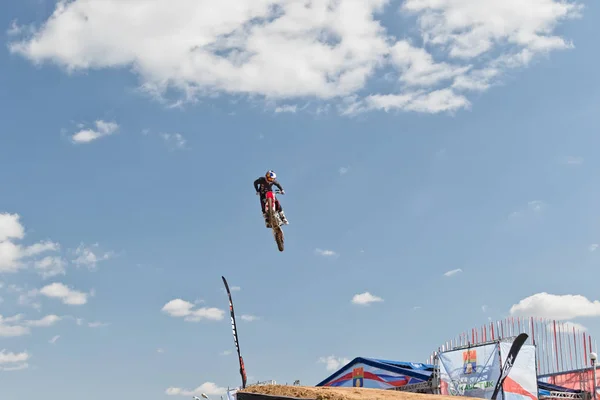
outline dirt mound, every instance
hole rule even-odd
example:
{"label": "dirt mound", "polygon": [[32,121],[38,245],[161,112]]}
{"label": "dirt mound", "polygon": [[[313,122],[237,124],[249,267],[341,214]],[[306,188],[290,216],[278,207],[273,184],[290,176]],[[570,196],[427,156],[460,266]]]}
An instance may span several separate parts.
{"label": "dirt mound", "polygon": [[[273,385],[258,385],[249,387],[241,391],[242,392],[279,396],[292,397],[304,399],[329,400],[456,400],[456,397],[411,393],[388,390],[346,387],[309,387],[295,386]],[[463,400],[468,400],[468,398],[463,398]]]}

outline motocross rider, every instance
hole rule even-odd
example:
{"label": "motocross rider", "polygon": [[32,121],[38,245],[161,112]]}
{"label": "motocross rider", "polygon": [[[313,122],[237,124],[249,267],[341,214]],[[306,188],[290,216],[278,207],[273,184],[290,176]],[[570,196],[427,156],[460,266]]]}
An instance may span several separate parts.
{"label": "motocross rider", "polygon": [[[254,187],[258,196],[260,196],[261,207],[267,229],[271,227],[265,210],[266,204],[266,192],[272,191],[272,186],[276,186],[281,192],[281,195],[285,193],[280,183],[277,181],[275,171],[269,170],[265,175],[260,177],[254,181]],[[281,219],[284,224],[289,224],[282,207],[278,199],[276,197],[275,202],[276,211],[278,212]]]}

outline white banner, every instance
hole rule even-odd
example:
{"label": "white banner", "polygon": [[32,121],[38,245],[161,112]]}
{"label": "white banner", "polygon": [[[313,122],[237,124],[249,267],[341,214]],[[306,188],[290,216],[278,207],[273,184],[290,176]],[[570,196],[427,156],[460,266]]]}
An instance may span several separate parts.
{"label": "white banner", "polygon": [[493,393],[495,385],[499,378],[501,369],[499,361],[499,347],[497,343],[483,345],[476,345],[466,349],[454,350],[443,353],[439,355],[440,370],[440,383],[442,394],[447,395],[475,397],[476,398],[490,398]]}
{"label": "white banner", "polygon": [[227,395],[227,399],[230,400],[236,400],[237,398],[237,393],[239,389],[237,388],[235,389],[228,390]]}
{"label": "white banner", "polygon": [[[524,344],[518,354],[512,368],[509,374],[503,384],[504,400],[538,400],[538,389],[536,367],[536,358],[535,345]],[[504,362],[510,349],[512,342],[500,342],[500,352],[502,361]]]}

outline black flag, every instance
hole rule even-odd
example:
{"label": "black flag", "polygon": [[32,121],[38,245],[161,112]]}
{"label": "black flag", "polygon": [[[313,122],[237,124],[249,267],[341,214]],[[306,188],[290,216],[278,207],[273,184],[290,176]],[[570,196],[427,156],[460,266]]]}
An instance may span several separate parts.
{"label": "black flag", "polygon": [[528,335],[524,333],[520,333],[515,339],[508,353],[507,358],[502,367],[501,373],[499,378],[497,382],[493,393],[490,400],[495,400],[502,386],[504,381],[509,374],[511,369],[520,350],[523,345],[528,338]]}
{"label": "black flag", "polygon": [[230,290],[226,279],[222,275],[222,279],[226,288],[229,300],[229,306],[231,319],[231,323],[234,340],[239,360],[240,368],[240,374],[242,378],[242,388],[244,389],[246,386],[246,373],[243,359],[241,355],[238,338],[234,311],[232,298]]}

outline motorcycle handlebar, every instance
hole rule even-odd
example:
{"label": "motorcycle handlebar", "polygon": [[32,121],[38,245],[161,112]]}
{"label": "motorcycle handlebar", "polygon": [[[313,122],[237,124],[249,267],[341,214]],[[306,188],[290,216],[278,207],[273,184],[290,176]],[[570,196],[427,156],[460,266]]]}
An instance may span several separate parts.
{"label": "motorcycle handlebar", "polygon": [[[271,191],[277,194],[281,194],[285,195],[285,193],[279,190],[273,190]],[[257,192],[255,193],[258,195],[261,193]]]}

